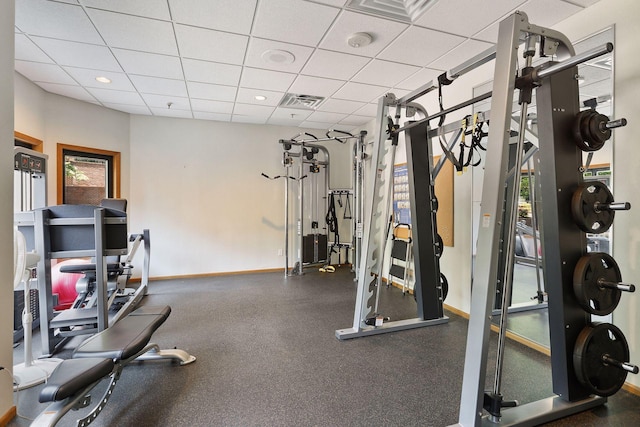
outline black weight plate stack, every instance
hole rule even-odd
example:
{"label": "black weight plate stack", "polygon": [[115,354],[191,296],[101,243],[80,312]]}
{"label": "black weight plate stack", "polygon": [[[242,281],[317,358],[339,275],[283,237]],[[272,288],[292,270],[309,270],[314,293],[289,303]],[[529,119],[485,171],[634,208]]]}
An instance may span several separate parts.
{"label": "black weight plate stack", "polygon": [[436,258],[440,258],[442,255],[444,250],[444,246],[442,238],[439,234],[436,234],[435,254]]}
{"label": "black weight plate stack", "polygon": [[592,110],[587,110],[579,113],[576,117],[573,130],[575,142],[580,149],[586,152],[596,151],[602,148],[604,144],[611,136],[611,130],[607,129],[605,125],[609,122],[609,118]]}
{"label": "black weight plate stack", "polygon": [[440,273],[441,283],[442,301],[445,301],[448,294],[448,281],[444,274],[442,273]]}
{"label": "black weight plate stack", "polygon": [[574,221],[583,232],[598,234],[607,231],[611,226],[614,220],[615,211],[608,209],[596,209],[597,204],[606,205],[613,203],[614,199],[612,194],[606,185],[599,181],[592,181],[594,182],[584,183],[577,188],[572,197],[571,207]]}
{"label": "black weight plate stack", "polygon": [[579,335],[574,348],[573,359],[575,374],[582,385],[595,395],[606,397],[615,394],[623,385],[626,379],[627,373],[624,369],[603,362],[603,355],[621,362],[629,362],[629,349],[628,344],[622,332],[615,326],[606,322],[585,327]]}
{"label": "black weight plate stack", "polygon": [[599,283],[600,280],[608,282],[618,283],[622,282],[621,272],[613,257],[605,253],[597,252],[592,252],[580,258],[575,267],[573,281],[573,286],[575,295],[579,303],[584,310],[592,314],[603,316],[612,313],[619,303],[621,296],[621,291],[617,289],[603,286]]}

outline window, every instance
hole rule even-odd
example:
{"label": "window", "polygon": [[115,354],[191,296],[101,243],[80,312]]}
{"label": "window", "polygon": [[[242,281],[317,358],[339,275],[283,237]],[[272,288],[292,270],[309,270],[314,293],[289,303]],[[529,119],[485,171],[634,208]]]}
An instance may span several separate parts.
{"label": "window", "polygon": [[58,144],[57,149],[57,159],[58,204],[85,204],[98,205],[103,198],[120,198],[120,153],[84,147]]}

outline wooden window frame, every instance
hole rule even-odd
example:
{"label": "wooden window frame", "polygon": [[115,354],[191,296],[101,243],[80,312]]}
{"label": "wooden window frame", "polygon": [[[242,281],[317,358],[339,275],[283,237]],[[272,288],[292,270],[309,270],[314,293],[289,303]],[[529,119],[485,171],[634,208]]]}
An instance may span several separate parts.
{"label": "wooden window frame", "polygon": [[59,143],[57,145],[56,167],[57,171],[57,204],[63,204],[64,169],[63,164],[64,150],[83,152],[89,154],[94,154],[113,157],[113,182],[111,183],[113,186],[113,198],[120,198],[121,192],[121,153],[112,151],[104,150],[88,147],[78,146]]}
{"label": "wooden window frame", "polygon": [[43,141],[20,132],[14,131],[14,139],[28,144],[31,146],[31,149],[37,152],[43,153]]}

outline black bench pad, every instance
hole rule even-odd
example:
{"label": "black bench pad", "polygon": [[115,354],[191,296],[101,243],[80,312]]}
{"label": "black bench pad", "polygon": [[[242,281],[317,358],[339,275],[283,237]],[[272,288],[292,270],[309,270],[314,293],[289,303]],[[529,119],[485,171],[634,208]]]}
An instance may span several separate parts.
{"label": "black bench pad", "polygon": [[118,360],[126,360],[143,350],[150,340],[153,334],[167,319],[171,311],[169,306],[162,307],[140,307],[107,329],[85,340],[73,353],[73,358],[106,358]]}
{"label": "black bench pad", "polygon": [[65,360],[57,366],[41,391],[39,397],[39,402],[42,403],[62,400],[82,390],[86,387],[103,378],[112,372],[114,367],[114,363],[113,359],[95,358],[75,359]]}

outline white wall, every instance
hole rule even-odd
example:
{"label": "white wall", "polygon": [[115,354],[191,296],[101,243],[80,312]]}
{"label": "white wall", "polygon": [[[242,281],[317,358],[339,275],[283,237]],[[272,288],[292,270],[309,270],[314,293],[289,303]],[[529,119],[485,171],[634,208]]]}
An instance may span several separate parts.
{"label": "white wall", "polygon": [[[281,139],[287,139],[302,131],[297,128],[138,116],[131,116],[131,158],[130,231],[136,231],[149,228],[151,237],[151,277],[159,277],[266,269],[284,267],[284,258],[277,253],[284,245],[284,201],[282,181],[270,181],[261,176],[262,171],[271,176],[283,174]],[[326,143],[331,155],[331,186],[344,188],[351,186],[350,144],[331,143]],[[320,132],[308,130],[320,137]]]}
{"label": "white wall", "polygon": [[[13,154],[14,91],[13,84],[14,32],[14,2],[4,2],[0,19],[0,85],[0,200],[6,201],[13,200],[13,168],[12,164]],[[0,417],[4,417],[13,405],[12,392],[12,379],[10,374],[13,364],[12,332],[13,318],[13,257],[9,254],[13,254],[13,208],[12,203],[1,203],[0,208],[0,251],[3,255],[0,259],[0,326],[0,365],[4,370],[0,372]]]}

